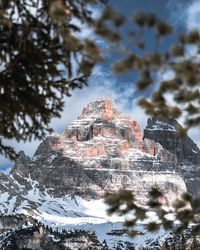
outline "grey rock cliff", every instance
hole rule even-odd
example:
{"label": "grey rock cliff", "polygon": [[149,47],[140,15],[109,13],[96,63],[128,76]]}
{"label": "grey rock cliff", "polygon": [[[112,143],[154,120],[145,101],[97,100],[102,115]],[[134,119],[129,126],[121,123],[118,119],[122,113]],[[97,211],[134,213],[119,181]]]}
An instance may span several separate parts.
{"label": "grey rock cliff", "polygon": [[[5,215],[27,214],[48,224],[63,226],[62,221],[70,227],[85,224],[86,228],[98,231],[101,226],[99,220],[107,225],[107,231],[112,232],[111,228],[117,225],[105,222],[100,216],[90,214],[86,211],[92,211],[92,206],[100,201],[106,192],[114,192],[121,188],[132,190],[138,203],[142,205],[146,203],[148,190],[155,185],[160,188],[164,195],[162,202],[168,206],[172,206],[173,202],[184,192],[188,190],[196,194],[200,193],[199,150],[193,141],[187,136],[180,138],[176,130],[177,122],[170,120],[161,121],[154,119],[149,120],[143,136],[139,123],[117,109],[113,101],[107,98],[101,98],[85,106],[79,117],[72,122],[65,130],[63,134],[55,134],[46,138],[38,147],[32,160],[21,151],[14,167],[8,176],[0,172],[0,212]],[[42,244],[48,239],[52,244],[50,249],[75,249],[71,240],[66,248],[56,248],[54,242],[49,239],[49,232],[45,229],[38,237],[37,229],[33,228],[28,232],[27,242],[17,242],[28,249],[28,243],[32,244],[30,249],[40,249]],[[94,244],[92,240],[85,235],[75,239],[84,250],[85,245],[81,246],[81,237],[85,237],[84,240]],[[11,239],[16,239],[14,235],[21,236],[23,230],[10,235]],[[102,249],[98,244],[96,249]],[[131,244],[129,249],[134,249]],[[74,220],[79,222],[74,224]]]}
{"label": "grey rock cliff", "polygon": [[184,177],[188,191],[192,193],[193,195],[200,196],[200,150],[193,140],[187,135],[180,135],[178,128],[182,126],[174,119],[167,119],[149,118],[146,129],[144,131],[144,138],[146,138],[154,141],[160,143],[163,147],[165,149],[176,155],[179,163],[181,167],[181,171]]}
{"label": "grey rock cliff", "polygon": [[118,110],[111,99],[103,98],[91,103],[84,108],[82,114],[67,127],[64,134],[51,136],[45,139],[38,148],[31,162],[23,156],[17,162],[15,168],[11,171],[12,176],[22,183],[21,179],[30,178],[38,183],[38,187],[42,190],[46,188],[50,194],[60,197],[67,194],[80,196],[87,199],[98,199],[103,197],[105,192],[114,192],[121,188],[132,189],[139,203],[144,204],[147,198],[146,196],[149,189],[153,186],[157,185],[165,194],[164,204],[171,205],[178,196],[187,189],[180,173],[180,167],[175,154],[163,148],[160,144],[148,139],[143,140],[141,130],[139,124],[130,117],[124,114]]}
{"label": "grey rock cliff", "polygon": [[167,119],[149,118],[148,121],[146,129],[144,129],[144,138],[146,138],[154,141],[160,143],[163,147],[164,148],[171,152],[175,154],[180,162],[186,161],[191,163],[194,164],[200,164],[200,150],[198,147],[188,135],[185,135],[181,136],[178,131],[178,127],[182,127],[181,126],[176,120],[172,119]]}

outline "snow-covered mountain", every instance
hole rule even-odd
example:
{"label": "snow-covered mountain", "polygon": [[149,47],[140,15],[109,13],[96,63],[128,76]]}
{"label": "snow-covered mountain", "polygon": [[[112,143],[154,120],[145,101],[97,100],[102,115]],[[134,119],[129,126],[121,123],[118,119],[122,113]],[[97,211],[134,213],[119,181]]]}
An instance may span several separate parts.
{"label": "snow-covered mountain", "polygon": [[[34,222],[29,219],[22,222],[19,227],[15,225],[13,231],[0,221],[0,229],[2,233],[0,244],[5,249],[18,249],[16,248],[6,248],[6,239],[4,235],[9,232],[11,239],[16,233],[22,235],[24,231],[33,231],[40,227],[42,228],[41,239],[47,240],[50,236],[52,243],[60,240],[62,230],[81,232],[85,232],[70,240],[70,236],[66,233],[60,248],[55,248],[52,244],[50,248],[41,247],[41,242],[35,245],[31,243],[31,249],[137,249],[153,244],[161,247],[164,239],[168,236],[169,232],[161,230],[155,234],[147,234],[144,225],[138,225],[139,236],[133,239],[129,238],[118,217],[108,217],[106,213],[106,207],[103,201],[104,192],[114,192],[121,188],[132,190],[138,203],[142,205],[146,203],[148,190],[153,186],[157,186],[164,192],[163,204],[170,206],[185,190],[194,191],[192,179],[200,166],[199,158],[188,153],[188,156],[183,153],[184,157],[180,158],[180,153],[173,149],[173,144],[163,143],[170,140],[172,133],[177,133],[176,123],[158,120],[149,121],[143,137],[139,124],[135,120],[119,111],[110,98],[101,98],[85,106],[81,115],[66,128],[63,134],[57,134],[47,137],[39,146],[32,160],[21,151],[14,167],[9,175],[0,174],[0,209],[2,216],[2,220],[10,218],[11,225],[23,215],[38,220]],[[198,149],[189,137],[188,149],[193,144],[192,151],[199,155]],[[84,240],[91,243],[74,245],[75,239],[80,243],[80,237],[85,237]],[[26,242],[19,243],[27,248],[29,236]],[[200,179],[196,178],[194,182],[200,184]],[[91,239],[91,233],[95,233],[95,237]],[[59,231],[59,235],[55,236],[55,231]],[[158,131],[162,131],[161,136]]]}

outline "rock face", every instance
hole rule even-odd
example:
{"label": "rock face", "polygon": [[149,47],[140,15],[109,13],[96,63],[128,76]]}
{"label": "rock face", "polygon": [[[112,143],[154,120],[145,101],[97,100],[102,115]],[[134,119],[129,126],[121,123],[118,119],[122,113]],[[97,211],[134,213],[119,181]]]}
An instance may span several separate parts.
{"label": "rock face", "polygon": [[[195,185],[200,186],[200,178],[195,177],[199,165],[199,149],[188,136],[181,140],[177,134],[175,121],[169,121],[149,120],[143,135],[138,122],[118,110],[112,100],[108,98],[101,98],[89,104],[83,109],[82,114],[67,127],[63,134],[57,134],[47,137],[38,147],[32,160],[21,151],[14,167],[8,176],[0,172],[0,212],[6,215],[27,214],[47,225],[53,226],[56,231],[58,227],[62,228],[95,231],[100,242],[95,249],[105,249],[100,247],[106,237],[111,237],[106,241],[110,244],[107,249],[125,249],[118,247],[120,243],[124,247],[125,241],[129,243],[128,235],[123,236],[124,242],[116,241],[116,235],[111,234],[113,230],[123,231],[121,223],[110,224],[110,219],[100,213],[106,209],[101,200],[106,192],[114,192],[121,188],[132,190],[138,203],[142,205],[146,203],[148,190],[155,185],[160,188],[164,195],[163,204],[170,206],[187,189],[195,191]],[[34,242],[40,242],[39,238],[34,238],[37,233],[33,233],[28,236],[32,245],[30,249],[41,249],[33,247]],[[49,240],[49,232],[45,231],[41,234],[41,242]],[[50,249],[70,249],[66,242],[65,248],[57,248],[52,245]],[[132,242],[128,249],[134,249],[135,243]],[[70,242],[72,249],[78,249]],[[27,243],[23,243],[25,248],[28,248]]]}
{"label": "rock face", "polygon": [[149,117],[146,129],[144,131],[144,138],[146,138],[154,141],[159,143],[166,149],[171,152],[175,154],[180,162],[187,161],[187,162],[191,162],[193,164],[200,164],[200,150],[198,147],[192,140],[188,135],[181,136],[178,131],[178,128],[182,126],[175,120],[173,119],[162,119],[154,118],[150,119]]}
{"label": "rock face", "polygon": [[16,167],[12,170],[11,175],[21,183],[18,177],[21,176],[31,179],[38,182],[40,189],[46,188],[50,194],[55,195],[60,197],[67,194],[80,196],[86,199],[95,199],[102,198],[105,192],[114,192],[121,188],[133,190],[139,203],[143,204],[146,200],[146,195],[149,188],[155,185],[159,186],[165,194],[165,203],[170,206],[175,198],[186,190],[184,182],[179,172],[180,167],[176,155],[164,149],[160,144],[148,139],[143,140],[141,130],[139,124],[128,116],[121,113],[110,99],[106,98],[102,98],[89,104],[84,108],[82,114],[66,128],[64,134],[51,136],[41,143],[36,152],[31,162],[22,155],[16,162]]}
{"label": "rock face", "polygon": [[192,140],[188,135],[181,136],[177,129],[182,126],[176,121],[172,119],[162,119],[154,118],[152,119],[148,119],[147,127],[144,131],[144,139],[149,139],[161,144],[163,148],[175,154],[181,166],[181,171],[184,177],[188,191],[197,196],[200,196],[200,150],[196,144]]}

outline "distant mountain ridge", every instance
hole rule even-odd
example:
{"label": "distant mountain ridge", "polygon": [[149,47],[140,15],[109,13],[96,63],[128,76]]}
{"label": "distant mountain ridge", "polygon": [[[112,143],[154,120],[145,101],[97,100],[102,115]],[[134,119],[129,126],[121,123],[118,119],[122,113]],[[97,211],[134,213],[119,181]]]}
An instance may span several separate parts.
{"label": "distant mountain ridge", "polygon": [[200,197],[200,150],[197,145],[187,134],[182,136],[180,136],[178,128],[182,126],[175,120],[171,119],[164,118],[166,119],[151,118],[153,119],[148,118],[147,126],[144,130],[144,134],[143,138],[149,139],[159,143],[167,150],[172,153],[176,155],[181,167],[181,172],[184,177],[184,180],[186,184],[187,190],[195,196]]}
{"label": "distant mountain ridge", "polygon": [[[108,249],[114,249],[121,241],[130,243],[129,249],[136,249],[141,243],[136,243],[123,233],[123,239],[108,233],[114,230],[122,230],[123,228],[118,219],[111,219],[105,213],[105,206],[102,201],[105,192],[114,192],[121,188],[132,190],[138,203],[142,205],[147,201],[147,192],[153,186],[158,186],[164,192],[163,204],[170,206],[186,189],[198,196],[200,190],[193,188],[200,183],[200,158],[199,149],[189,137],[181,138],[176,131],[177,122],[170,120],[163,121],[155,119],[149,119],[143,136],[139,123],[120,111],[111,99],[104,97],[88,104],[83,110],[82,114],[67,127],[63,134],[58,134],[47,137],[38,147],[32,160],[21,151],[14,167],[8,175],[0,173],[0,210],[3,215],[12,215],[23,214],[31,216],[44,224],[52,227],[56,230],[63,228],[72,230],[74,228],[82,230],[95,231],[100,246],[105,239],[108,244]],[[145,245],[144,236],[142,240]]]}
{"label": "distant mountain ridge", "polygon": [[150,119],[150,117],[148,120],[146,129],[144,131],[144,138],[146,138],[154,141],[159,143],[166,149],[177,156],[178,159],[181,163],[185,161],[190,162],[194,164],[200,164],[200,150],[198,147],[188,135],[179,136],[178,127],[182,127],[181,126],[176,120],[172,119],[166,119],[168,118],[162,119],[154,118]]}

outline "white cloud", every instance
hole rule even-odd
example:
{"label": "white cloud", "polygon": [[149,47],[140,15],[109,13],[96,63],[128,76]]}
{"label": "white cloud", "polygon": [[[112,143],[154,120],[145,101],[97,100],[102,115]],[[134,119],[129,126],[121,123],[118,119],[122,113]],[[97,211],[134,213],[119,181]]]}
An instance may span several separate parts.
{"label": "white cloud", "polygon": [[61,116],[61,118],[52,120],[51,125],[54,129],[55,131],[59,131],[59,132],[63,131],[66,126],[67,125],[80,114],[84,106],[88,103],[96,99],[101,96],[108,96],[114,99],[116,98],[116,94],[114,89],[113,89],[116,79],[111,77],[111,75],[100,67],[96,67],[90,80],[89,86],[85,87],[82,89],[78,89],[72,92],[72,96],[68,98],[65,98],[65,106]]}
{"label": "white cloud", "polygon": [[[84,88],[80,90],[78,89],[72,92],[72,96],[69,98],[65,98],[65,106],[60,119],[52,119],[51,125],[56,132],[62,133],[67,125],[80,114],[84,106],[88,103],[102,96],[108,96],[115,100],[120,109],[124,112],[130,115],[135,120],[139,121],[142,128],[145,128],[146,124],[147,117],[142,109],[137,105],[137,101],[133,99],[129,101],[133,92],[128,86],[124,91],[119,91],[120,87],[121,87],[117,80],[113,75],[110,69],[106,69],[99,66],[96,67],[90,80],[89,86]],[[186,11],[187,15],[186,22],[187,29],[199,28],[200,18],[200,1],[196,1],[189,6]],[[16,151],[24,150],[26,154],[32,156],[40,142],[39,141],[35,141],[23,143],[17,143],[13,140],[10,144],[16,149]],[[81,34],[82,38],[90,37],[94,38],[94,35],[89,27],[83,26]],[[200,145],[199,130],[194,129],[189,132],[191,137]],[[0,169],[5,169],[3,168],[11,166],[14,164],[2,157],[0,157]],[[166,80],[173,77],[173,72],[168,71],[166,72],[160,72],[159,76],[162,80]],[[104,49],[107,45],[103,40],[99,39],[98,44]],[[100,12],[97,8],[94,16],[98,16]],[[123,85],[127,83],[123,83]]]}
{"label": "white cloud", "polygon": [[[54,130],[56,132],[62,133],[69,123],[79,115],[84,107],[90,102],[95,100],[100,97],[107,96],[113,99],[122,111],[132,116],[134,120],[140,121],[144,128],[146,123],[146,116],[141,108],[137,105],[135,99],[129,102],[131,90],[128,88],[123,93],[119,91],[120,83],[118,83],[116,78],[112,74],[111,70],[99,66],[95,68],[90,80],[89,86],[82,89],[78,89],[72,92],[72,96],[65,99],[65,106],[60,118],[53,119],[50,125]],[[38,141],[34,141],[23,143],[18,143],[13,140],[9,144],[14,147],[18,151],[23,150],[27,155],[32,156],[36,150],[40,142]],[[9,167],[13,164],[3,157],[0,157],[0,169],[4,169],[5,167]]]}
{"label": "white cloud", "polygon": [[[80,114],[84,106],[86,106],[89,102],[93,101],[102,96],[107,96],[113,99],[122,111],[128,114],[131,114],[135,120],[139,120],[139,116],[142,120],[145,115],[143,111],[138,107],[134,99],[131,103],[127,101],[130,97],[130,93],[134,92],[129,89],[123,93],[119,91],[120,83],[118,83],[116,78],[113,75],[111,71],[100,66],[96,67],[90,80],[89,86],[84,88],[80,90],[75,90],[70,98],[65,98],[65,107],[63,112],[61,118],[57,119],[53,119],[51,124],[55,131],[62,132],[67,125]],[[137,119],[134,115],[134,112],[137,108]]]}
{"label": "white cloud", "polygon": [[[84,106],[102,96],[107,96],[113,99],[116,103],[120,110],[131,116],[134,120],[138,121],[143,129],[144,129],[146,125],[147,117],[143,109],[140,108],[137,103],[137,100],[133,98],[131,100],[131,96],[134,90],[131,91],[130,87],[123,92],[119,91],[120,87],[120,84],[109,69],[98,66],[96,67],[90,80],[89,86],[82,89],[78,89],[72,92],[72,96],[65,99],[65,106],[60,119],[56,118],[52,120],[51,125],[55,132],[62,133],[72,120],[77,118],[81,112]],[[32,156],[36,150],[40,142],[39,141],[35,141],[23,143],[18,143],[13,140],[10,144],[18,151],[23,150],[27,155]],[[0,169],[4,170],[14,165],[4,158],[0,156]],[[192,129],[190,132],[190,136],[192,137],[194,141],[200,145],[199,136],[199,130]],[[166,73],[165,78],[172,75]]]}
{"label": "white cloud", "polygon": [[186,18],[186,28],[189,30],[197,29],[200,30],[200,1],[198,0],[199,1],[194,1],[188,8],[186,14],[187,15]]}
{"label": "white cloud", "polygon": [[157,79],[159,82],[162,81],[171,80],[173,79],[175,75],[174,71],[170,69],[166,70],[162,70],[162,69],[158,72]]}

